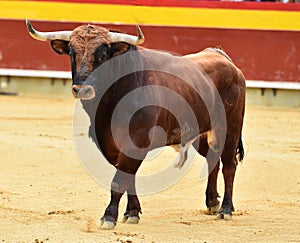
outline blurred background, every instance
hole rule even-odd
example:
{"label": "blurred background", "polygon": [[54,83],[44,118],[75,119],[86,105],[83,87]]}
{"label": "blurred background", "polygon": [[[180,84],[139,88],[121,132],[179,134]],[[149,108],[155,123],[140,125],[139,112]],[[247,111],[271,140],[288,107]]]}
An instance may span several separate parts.
{"label": "blurred background", "polygon": [[197,52],[207,47],[220,47],[224,49],[246,76],[248,89],[248,102],[256,104],[300,106],[300,7],[299,3],[287,1],[282,2],[228,1],[172,0],[76,0],[42,0],[30,1],[0,1],[0,90],[1,94],[27,92],[43,92],[49,94],[70,93],[70,66],[68,56],[59,56],[52,51],[49,44],[34,40],[28,35],[25,24],[25,18],[29,18],[36,29],[43,31],[71,30],[81,24],[88,23],[95,23],[114,30],[135,34],[135,25],[139,24],[144,32],[146,40],[143,46],[177,53],[182,55]]}

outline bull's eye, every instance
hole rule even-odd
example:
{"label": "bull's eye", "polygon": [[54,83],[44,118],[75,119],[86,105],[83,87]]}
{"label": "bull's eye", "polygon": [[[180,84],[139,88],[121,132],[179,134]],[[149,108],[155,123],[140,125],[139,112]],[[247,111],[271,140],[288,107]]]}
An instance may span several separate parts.
{"label": "bull's eye", "polygon": [[107,55],[107,53],[106,52],[102,53],[100,56],[99,55],[97,59],[99,59],[96,61],[100,62],[106,59]]}
{"label": "bull's eye", "polygon": [[109,55],[109,46],[107,44],[103,44],[97,48],[94,54],[94,59],[97,64],[101,64],[102,62],[107,60]]}

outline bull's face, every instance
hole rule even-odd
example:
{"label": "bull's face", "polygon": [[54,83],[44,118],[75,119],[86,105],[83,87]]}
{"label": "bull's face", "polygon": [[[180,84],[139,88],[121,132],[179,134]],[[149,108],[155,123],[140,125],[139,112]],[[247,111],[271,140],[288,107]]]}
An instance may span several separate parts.
{"label": "bull's face", "polygon": [[91,85],[86,85],[85,81],[90,74],[100,65],[111,58],[112,58],[125,52],[130,48],[130,45],[137,45],[143,43],[144,37],[139,27],[137,25],[138,36],[132,36],[127,34],[111,32],[105,28],[92,25],[84,25],[78,27],[72,31],[46,32],[41,32],[37,31],[33,28],[28,20],[26,20],[27,27],[30,34],[33,38],[44,41],[50,41],[52,49],[57,53],[69,55],[71,60],[72,78],[73,83],[72,86],[72,93],[75,98],[86,99],[92,99],[95,95],[95,91]]}

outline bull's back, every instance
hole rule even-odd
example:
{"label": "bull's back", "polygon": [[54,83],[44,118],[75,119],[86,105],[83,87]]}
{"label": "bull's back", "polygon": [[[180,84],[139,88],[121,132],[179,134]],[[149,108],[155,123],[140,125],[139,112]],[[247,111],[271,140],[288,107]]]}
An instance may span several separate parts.
{"label": "bull's back", "polygon": [[184,58],[186,58],[192,61],[197,64],[200,68],[208,74],[217,71],[220,73],[229,74],[236,69],[236,68],[229,56],[223,51],[218,49],[210,48],[208,48],[198,53],[185,55]]}
{"label": "bull's back", "polygon": [[204,73],[208,74],[216,86],[219,92],[229,89],[233,91],[235,90],[235,85],[240,91],[245,92],[245,79],[240,69],[235,66],[231,59],[223,50],[214,48],[209,48],[197,53],[184,56],[184,57],[192,61],[198,65]]}

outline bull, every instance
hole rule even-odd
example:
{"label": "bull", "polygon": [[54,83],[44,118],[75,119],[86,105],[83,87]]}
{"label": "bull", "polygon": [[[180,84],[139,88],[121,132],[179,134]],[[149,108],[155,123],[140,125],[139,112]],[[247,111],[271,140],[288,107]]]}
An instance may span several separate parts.
{"label": "bull", "polygon": [[[144,36],[141,30],[137,25],[137,36],[110,31],[105,28],[93,25],[82,25],[71,31],[45,32],[40,32],[34,29],[28,20],[26,20],[28,32],[34,38],[41,41],[49,41],[53,50],[57,53],[69,55],[71,60],[72,80],[72,93],[74,97],[81,100],[84,108],[90,118],[90,136],[109,163],[118,169],[111,183],[111,199],[101,219],[101,224],[103,228],[111,229],[117,224],[119,201],[126,191],[128,199],[126,210],[124,214],[124,222],[131,223],[138,223],[140,219],[141,207],[136,191],[135,182],[135,176],[147,153],[157,147],[179,145],[180,161],[174,166],[182,168],[187,158],[187,149],[191,145],[207,160],[209,172],[206,193],[206,205],[209,213],[217,214],[217,218],[231,219],[234,208],[232,200],[234,179],[237,165],[244,158],[244,151],[241,137],[245,104],[245,79],[240,69],[236,67],[230,58],[223,50],[216,48],[208,48],[198,53],[183,56],[179,56],[143,48],[139,46],[144,42]],[[129,65],[137,65],[141,64],[155,68],[136,69],[118,78],[103,90],[103,85],[107,79],[111,79],[113,73],[118,73]],[[219,195],[217,191],[217,177],[220,166],[222,160],[222,171],[224,179],[225,189],[223,200],[221,206],[218,199]],[[118,105],[127,95],[138,90],[124,108],[115,113]],[[179,95],[185,101],[179,101],[166,96],[165,89]],[[196,124],[192,122],[187,110],[193,111]],[[128,128],[122,122],[126,119],[130,121]],[[136,112],[128,112],[133,107],[138,107]],[[139,103],[150,104],[146,107],[141,107]],[[177,115],[172,114],[168,109],[175,110]],[[167,104],[167,107],[162,107],[158,104]],[[217,101],[216,96],[220,97],[221,103]],[[158,130],[152,129],[158,127],[163,128]],[[130,141],[124,138],[129,135]],[[225,117],[221,123],[223,112]],[[178,75],[172,75],[175,71]]]}

